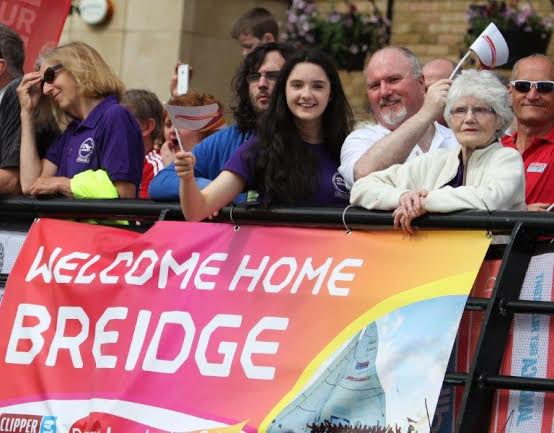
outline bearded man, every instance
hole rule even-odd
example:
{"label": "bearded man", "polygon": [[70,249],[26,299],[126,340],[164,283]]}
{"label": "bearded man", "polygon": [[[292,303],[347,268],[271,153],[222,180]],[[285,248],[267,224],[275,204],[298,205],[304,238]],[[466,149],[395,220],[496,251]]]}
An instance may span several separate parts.
{"label": "bearded man", "polygon": [[373,172],[383,170],[394,164],[403,163],[408,159],[429,151],[443,148],[450,149],[457,146],[457,142],[451,130],[437,123],[443,113],[451,80],[443,79],[437,81],[426,90],[421,64],[416,55],[405,47],[388,47],[375,52],[370,58],[366,68],[367,94],[372,113],[377,124],[363,127],[352,132],[344,142],[341,152],[341,163],[339,171],[349,189],[356,180]]}

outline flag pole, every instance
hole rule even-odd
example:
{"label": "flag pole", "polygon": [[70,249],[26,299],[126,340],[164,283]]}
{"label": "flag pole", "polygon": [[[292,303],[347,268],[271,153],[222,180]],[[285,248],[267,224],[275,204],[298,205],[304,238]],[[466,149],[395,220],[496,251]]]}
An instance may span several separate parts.
{"label": "flag pole", "polygon": [[457,73],[465,61],[469,56],[471,51],[469,49],[467,52],[457,65],[453,72],[451,74],[449,78],[449,79],[453,79],[453,78]]}
{"label": "flag pole", "polygon": [[184,152],[184,150],[180,137],[178,130],[175,126],[173,126],[177,139],[180,149],[180,150]]}

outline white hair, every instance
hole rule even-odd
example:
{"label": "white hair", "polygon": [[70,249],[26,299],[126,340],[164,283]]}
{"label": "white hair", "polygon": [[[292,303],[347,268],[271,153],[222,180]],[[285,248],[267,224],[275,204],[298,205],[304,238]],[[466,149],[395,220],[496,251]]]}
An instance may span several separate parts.
{"label": "white hair", "polygon": [[448,93],[444,115],[444,117],[450,127],[451,123],[451,110],[454,105],[460,98],[470,96],[480,100],[490,106],[495,112],[497,116],[501,121],[500,134],[511,125],[513,117],[511,106],[511,100],[508,90],[492,72],[486,70],[478,71],[473,69],[463,71],[453,82]]}

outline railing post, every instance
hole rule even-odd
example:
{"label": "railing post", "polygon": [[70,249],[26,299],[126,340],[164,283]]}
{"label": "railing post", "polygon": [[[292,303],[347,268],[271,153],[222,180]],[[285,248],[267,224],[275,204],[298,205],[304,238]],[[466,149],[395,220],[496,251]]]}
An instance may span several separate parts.
{"label": "railing post", "polygon": [[[463,395],[460,414],[456,422],[456,433],[488,433],[494,396],[496,389],[485,385],[487,376],[498,376],[502,362],[513,317],[513,314],[502,307],[507,302],[519,299],[520,292],[533,251],[533,244],[536,234],[526,229],[524,224],[520,222],[513,229],[511,239],[505,251],[502,262],[489,304],[486,310],[472,365],[469,372]],[[494,346],[498,350],[490,350]]]}

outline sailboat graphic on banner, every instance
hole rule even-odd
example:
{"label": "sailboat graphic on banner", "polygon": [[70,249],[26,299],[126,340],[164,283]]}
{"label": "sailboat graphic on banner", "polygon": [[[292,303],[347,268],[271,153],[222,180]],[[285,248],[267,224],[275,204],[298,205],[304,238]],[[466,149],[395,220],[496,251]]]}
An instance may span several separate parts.
{"label": "sailboat graphic on banner", "polygon": [[376,323],[372,321],[361,333],[354,337],[317,380],[296,398],[271,424],[268,433],[283,433],[291,431],[300,432],[311,432],[310,426],[328,423],[355,426],[363,426],[386,425],[386,410],[385,394],[376,370],[376,361],[379,343]]}

